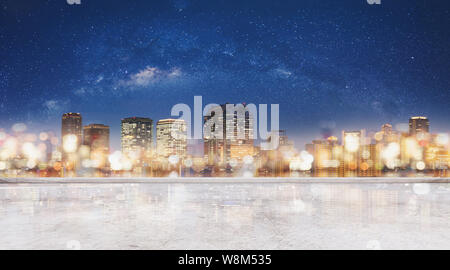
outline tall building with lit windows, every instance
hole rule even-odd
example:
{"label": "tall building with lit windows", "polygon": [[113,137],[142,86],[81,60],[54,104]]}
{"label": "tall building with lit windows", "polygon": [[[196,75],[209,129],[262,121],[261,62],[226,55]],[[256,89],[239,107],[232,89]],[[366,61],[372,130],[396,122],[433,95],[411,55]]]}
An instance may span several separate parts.
{"label": "tall building with lit windows", "polygon": [[392,130],[392,125],[387,123],[385,124],[383,124],[381,128],[381,130],[383,134],[383,135],[387,136],[391,134],[393,129]]}
{"label": "tall building with lit windows", "polygon": [[82,142],[82,117],[80,113],[75,113],[69,112],[71,113],[66,113],[62,115],[61,134],[63,150],[62,160],[65,161],[68,159],[69,154],[77,152]]}
{"label": "tall building with lit windows", "polygon": [[204,153],[209,165],[215,164],[222,166],[228,164],[231,160],[242,161],[245,156],[250,156],[254,155],[254,133],[253,126],[254,126],[252,113],[249,108],[245,103],[237,105],[234,110],[226,110],[229,103],[210,108],[209,113],[204,117],[205,125],[205,129],[209,131],[204,135]]}
{"label": "tall building with lit windows", "polygon": [[409,134],[410,136],[414,136],[420,133],[428,133],[429,131],[429,121],[427,117],[421,116],[414,116],[416,117],[411,117],[409,120]]}
{"label": "tall building with lit windows", "polygon": [[121,119],[121,146],[122,154],[135,159],[144,160],[151,158],[153,145],[153,120],[149,118],[135,117],[128,118]]}
{"label": "tall building with lit windows", "polygon": [[359,131],[342,131],[343,153],[343,161],[345,176],[357,176],[360,168],[361,159],[362,147],[364,143],[364,131],[363,130]]}
{"label": "tall building with lit windows", "polygon": [[289,167],[290,161],[288,157],[292,157],[296,151],[294,147],[294,143],[289,140],[285,130],[272,130],[269,137],[264,144],[261,145],[261,150],[257,160],[260,160],[260,168],[274,176],[282,176],[286,173],[289,173]]}
{"label": "tall building with lit windows", "polygon": [[157,122],[156,131],[156,137],[157,153],[159,157],[167,158],[172,155],[178,156],[178,158],[183,159],[186,157],[187,145],[187,130],[185,121],[181,119],[162,119]]}
{"label": "tall building with lit windows", "polygon": [[359,167],[358,176],[366,176],[368,177],[381,176],[381,171],[383,166],[380,155],[380,150],[381,144],[368,144],[366,145],[362,145],[362,148]]}
{"label": "tall building with lit windows", "polygon": [[326,139],[318,140],[313,140],[311,144],[307,144],[305,148],[314,158],[313,162],[312,167],[313,176],[337,176],[338,170],[340,163],[340,154],[337,149],[338,144],[338,140],[335,136],[331,136]]}
{"label": "tall building with lit windows", "polygon": [[110,132],[109,126],[101,124],[90,124],[83,127],[83,145],[89,147],[90,159],[96,163],[94,167],[104,167],[109,154]]}
{"label": "tall building with lit windows", "polygon": [[387,123],[383,125],[382,124],[381,131],[376,134],[375,137],[380,143],[387,144],[393,142],[398,142],[400,138],[400,134],[394,130],[393,131],[392,125],[391,125]]}
{"label": "tall building with lit windows", "polygon": [[91,151],[101,151],[109,154],[109,150],[110,130],[108,126],[101,124],[90,124],[83,127],[83,144],[89,146]]}
{"label": "tall building with lit windows", "polygon": [[62,115],[61,135],[63,139],[66,135],[75,135],[77,138],[77,143],[79,146],[82,142],[82,117],[80,113],[66,113]]}

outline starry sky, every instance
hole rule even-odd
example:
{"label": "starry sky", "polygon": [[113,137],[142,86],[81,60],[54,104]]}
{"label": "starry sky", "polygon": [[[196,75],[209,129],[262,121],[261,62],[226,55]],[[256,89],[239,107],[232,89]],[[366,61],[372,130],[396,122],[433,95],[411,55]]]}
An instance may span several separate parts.
{"label": "starry sky", "polygon": [[339,136],[341,129],[359,129],[378,130],[383,123],[405,123],[412,114],[429,116],[431,132],[448,132],[450,109],[450,2],[434,0],[382,0],[381,5],[369,5],[366,0],[307,0],[285,1],[175,0],[153,1],[81,0],[81,5],[70,5],[64,0],[43,1],[1,0],[0,6],[0,127],[8,131],[13,123],[23,122],[34,132],[49,130],[59,133],[62,112],[81,112],[84,124],[101,123],[111,126],[111,145],[114,150],[120,147],[120,118],[135,116],[149,117],[156,120],[169,117],[172,106],[180,102],[193,106],[194,95],[201,95],[204,103],[231,103],[280,104],[280,125],[299,148],[312,139],[333,134]]}

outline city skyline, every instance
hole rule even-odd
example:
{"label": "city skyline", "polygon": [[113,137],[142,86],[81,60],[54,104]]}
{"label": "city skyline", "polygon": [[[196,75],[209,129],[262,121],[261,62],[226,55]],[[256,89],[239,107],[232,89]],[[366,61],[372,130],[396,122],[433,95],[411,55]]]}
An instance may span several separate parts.
{"label": "city skyline", "polygon": [[[204,112],[202,140],[195,140],[204,146],[204,152],[200,155],[189,152],[187,140],[191,127],[187,127],[185,120],[172,118],[158,120],[156,126],[156,136],[153,136],[153,120],[149,118],[131,117],[122,119],[122,150],[109,153],[107,149],[109,144],[109,127],[99,124],[90,124],[83,127],[83,146],[79,147],[77,141],[82,115],[78,113],[65,113],[62,117],[62,133],[66,135],[62,138],[62,151],[67,153],[67,159],[62,158],[62,163],[71,175],[81,173],[80,168],[92,168],[100,173],[119,175],[123,172],[127,172],[142,175],[163,176],[169,173],[169,177],[196,175],[219,175],[267,176],[299,176],[299,172],[308,172],[310,176],[319,177],[329,176],[348,177],[357,176],[361,177],[380,176],[390,172],[410,175],[411,170],[419,173],[425,170],[438,175],[446,175],[449,159],[449,133],[430,134],[430,120],[424,116],[411,116],[408,124],[392,126],[388,123],[383,124],[376,133],[362,128],[358,130],[343,130],[340,138],[333,136],[315,139],[303,147],[295,146],[286,134],[286,130],[271,130],[266,140],[254,140],[253,133],[255,129],[251,104],[240,104],[236,107],[232,104],[214,105]],[[50,164],[57,164],[59,155],[52,154]],[[23,149],[25,156],[30,156],[30,146]],[[66,145],[67,137],[74,137],[69,140],[71,144]],[[106,137],[102,136],[103,130],[107,130]],[[94,137],[99,142],[93,145]],[[58,145],[52,144],[57,147],[52,149],[61,149]]]}
{"label": "city skyline", "polygon": [[[310,257],[308,250],[438,250],[450,248],[450,21],[450,0],[39,0],[0,0],[0,228],[0,249],[27,250],[147,250],[142,257],[146,264],[202,267],[269,266],[274,268],[288,262],[298,266],[301,259]],[[105,260],[125,266],[136,260],[116,257]],[[349,260],[325,255],[328,261],[348,264]],[[147,255],[148,251],[163,249],[157,254]],[[317,255],[310,261],[321,262]]]}
{"label": "city skyline", "polygon": [[5,23],[0,26],[0,51],[3,62],[0,66],[0,127],[7,131],[14,123],[25,123],[32,132],[51,130],[59,135],[60,114],[72,111],[85,115],[85,123],[102,123],[111,127],[111,149],[120,150],[120,118],[136,115],[156,119],[170,118],[170,107],[178,103],[192,104],[193,95],[202,95],[207,103],[255,103],[280,104],[280,128],[286,129],[296,145],[302,145],[318,137],[337,136],[341,130],[353,130],[363,125],[373,131],[385,123],[399,123],[413,115],[427,115],[433,122],[432,132],[449,132],[449,67],[446,28],[449,22],[449,4],[444,2],[432,7],[423,2],[398,1],[369,6],[365,1],[288,1],[282,4],[265,1],[241,3],[177,0],[127,3],[116,1],[86,1],[78,5],[69,5],[64,1],[38,1],[33,5],[21,5],[19,1],[4,1],[0,10]]}
{"label": "city skyline", "polygon": [[[211,136],[214,132],[214,128],[212,128],[212,133],[202,133],[203,139],[189,139],[187,133],[188,129],[184,120],[176,118],[171,118],[159,119],[156,126],[153,126],[153,119],[133,116],[122,119],[121,146],[121,151],[126,153],[136,146],[139,148],[146,149],[150,148],[152,153],[166,158],[170,156],[163,150],[159,154],[158,147],[158,140],[164,141],[163,144],[167,144],[163,148],[172,148],[176,149],[182,139],[185,148],[187,149],[190,141],[194,141],[194,144],[204,144],[205,148],[209,148],[210,141],[219,140]],[[325,137],[316,137],[311,143],[327,141],[336,144],[341,143],[344,147],[346,142],[345,138],[347,134],[358,136],[358,145],[367,145],[373,140],[385,142],[395,141],[395,136],[406,135],[416,137],[422,134],[441,135],[448,137],[448,133],[432,133],[429,128],[430,126],[429,119],[425,116],[411,116],[409,119],[409,125],[403,124],[398,124],[393,127],[390,123],[386,123],[381,126],[379,130],[368,130],[362,126],[356,130],[342,130],[340,138],[333,135]],[[294,145],[287,135],[286,130],[282,129],[276,130],[272,130],[268,140],[269,144],[265,146],[260,145],[267,140],[248,140],[252,137],[254,127],[253,122],[248,115],[244,116],[243,123],[237,121],[231,129],[231,137],[227,137],[226,132],[226,117],[230,117],[225,108],[225,104],[217,106],[223,108],[223,115],[218,120],[223,122],[223,136],[227,140],[219,139],[222,141],[228,141],[232,144],[249,145],[258,147],[269,150],[284,145]],[[149,124],[140,135],[145,137],[143,143],[138,143],[134,142],[130,148],[130,138],[132,142],[140,134],[135,134],[136,125],[123,127],[124,123],[131,124],[136,123],[138,127],[143,123]],[[83,136],[81,140],[87,146],[85,135],[85,130],[96,127],[108,128],[108,139],[109,145],[109,127],[102,124],[92,124],[83,125]],[[270,143],[270,139],[274,132],[278,133],[280,143],[275,146]],[[81,114],[72,112],[63,114],[63,123],[67,115],[75,115],[81,119]],[[204,127],[208,129],[212,127],[206,121],[212,117],[204,117]],[[304,147],[296,145],[296,150],[307,150],[309,142]],[[224,157],[227,156],[226,164],[230,158],[225,152],[225,148],[221,150]],[[240,141],[236,132],[243,131],[243,137]],[[246,127],[239,130],[238,125],[247,122]],[[172,133],[174,127],[176,132],[181,138],[174,137]],[[210,150],[204,150],[203,156],[207,155]],[[195,156],[195,154],[186,152],[183,156],[187,154]],[[422,125],[414,124],[418,120]],[[61,146],[65,145],[61,137]],[[235,117],[239,110],[235,111]],[[162,126],[160,131],[158,126]],[[133,133],[133,136],[128,136]]]}
{"label": "city skyline", "polygon": [[[359,126],[353,129],[343,129],[338,132],[330,133],[325,132],[318,134],[309,141],[302,145],[294,144],[298,150],[306,150],[306,145],[317,140],[327,140],[331,138],[335,138],[336,142],[344,144],[343,138],[345,137],[344,133],[364,132],[360,136],[368,138],[375,139],[377,132],[389,132],[393,134],[407,134],[411,136],[415,136],[420,132],[432,134],[450,134],[449,132],[436,132],[430,131],[430,119],[425,116],[410,116],[409,121],[402,121],[398,123],[384,123],[377,128],[371,129]],[[157,151],[158,128],[158,123],[161,122],[165,123],[182,121],[182,119],[174,117],[168,117],[156,120],[149,117],[129,116],[121,119],[122,123],[122,131],[119,131],[119,149],[111,148],[111,150],[115,150],[124,151],[123,144],[124,134],[123,123],[129,121],[139,123],[142,121],[148,122],[150,127],[146,132],[150,132],[148,145],[151,145],[152,151]],[[185,135],[186,145],[194,144],[208,144],[208,138],[204,137],[209,135],[202,132],[202,139],[189,139],[189,135]],[[292,137],[295,137],[295,134],[290,134],[288,129],[281,128],[278,130],[273,130],[270,132],[279,132],[280,139],[287,138],[292,142]],[[427,123],[426,128],[412,128],[412,123],[416,118]],[[87,124],[83,123],[80,129],[84,129],[89,127],[98,125],[107,127],[109,132],[109,126],[99,123],[91,123]],[[251,145],[258,146],[266,140],[260,138],[255,140],[251,140]],[[244,137],[248,139],[254,133],[251,130],[249,135],[249,128],[244,128]],[[63,114],[63,120],[66,115],[76,114],[81,118],[83,114],[70,112]],[[220,121],[226,122],[225,118],[226,112],[224,108],[224,117]],[[111,140],[108,132],[109,147],[111,147]],[[61,146],[63,145],[63,136],[60,136]],[[85,144],[84,135],[80,141]],[[184,123],[183,129],[186,133],[187,129]],[[227,140],[237,140],[234,137]],[[248,121],[248,115],[244,118]],[[235,133],[238,129],[234,127]],[[224,129],[223,136],[226,137]],[[205,122],[202,125],[208,126]],[[225,105],[220,105],[223,109]],[[204,117],[205,120],[210,118]],[[170,135],[168,133],[164,135]],[[267,146],[270,148],[270,144]]]}
{"label": "city skyline", "polygon": [[[296,148],[301,149],[305,149],[304,146],[310,142],[319,139],[326,139],[330,137],[336,137],[341,138],[340,134],[344,131],[355,131],[363,130],[369,133],[375,133],[381,127],[382,131],[387,124],[393,132],[404,133],[408,128],[411,135],[411,127],[413,119],[420,119],[415,121],[425,120],[427,123],[427,127],[425,131],[431,133],[450,133],[446,130],[442,130],[438,129],[430,130],[429,125],[429,118],[426,116],[420,115],[422,116],[410,116],[407,121],[384,123],[377,127],[370,128],[352,125],[352,128],[338,130],[333,120],[322,124],[321,126],[321,130],[315,134],[301,138],[300,142],[305,142],[303,143],[298,143],[298,135],[289,131],[289,129],[281,127],[279,128],[289,136],[290,140],[295,142]],[[157,126],[152,124],[154,121],[165,120],[177,120],[177,117],[166,117],[156,120],[155,120],[150,116],[146,117],[132,116],[121,118],[122,124],[118,124],[120,128],[123,124],[123,121],[129,119],[145,119],[151,121],[151,144],[155,151],[156,149],[156,138]],[[124,131],[119,129],[116,134],[112,132],[109,138],[109,146],[112,151],[118,150],[123,151],[122,137],[120,134]],[[92,125],[104,125],[110,129],[110,125],[105,125],[101,119],[96,122],[89,121],[88,124],[84,124],[79,127],[79,135],[83,134],[83,128]],[[61,145],[63,145],[64,132],[57,133],[52,130],[39,129],[41,130],[34,131],[26,130],[32,133],[47,132],[54,133],[61,141]],[[3,131],[7,133],[14,133],[14,125],[24,125],[28,129],[28,127],[23,123],[15,123],[9,128],[0,128],[0,131]],[[187,145],[203,143],[205,139],[191,139],[187,138]],[[75,115],[81,118],[83,117],[81,113],[68,112],[63,114],[63,122],[64,124],[64,118],[68,115]],[[255,140],[255,145],[261,143],[261,138]],[[84,143],[83,136],[78,139],[79,143]],[[61,131],[63,125],[60,128],[56,127],[56,130]],[[243,104],[241,102],[235,105]],[[114,138],[116,140],[111,140],[110,138]]]}

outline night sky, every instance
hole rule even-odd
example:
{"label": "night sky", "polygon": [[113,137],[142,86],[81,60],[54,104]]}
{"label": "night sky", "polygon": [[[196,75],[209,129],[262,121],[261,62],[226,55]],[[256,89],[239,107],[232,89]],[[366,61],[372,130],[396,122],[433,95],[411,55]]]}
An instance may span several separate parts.
{"label": "night sky", "polygon": [[194,95],[202,95],[204,103],[280,103],[280,125],[301,149],[306,141],[330,134],[339,135],[342,129],[359,129],[378,130],[383,123],[405,123],[412,114],[429,116],[431,132],[450,132],[450,1],[441,0],[382,0],[382,5],[369,5],[366,0],[231,1],[227,0],[119,1],[81,0],[81,5],[68,5],[65,0],[42,1],[0,0],[0,127],[8,131],[13,123],[24,122],[32,132],[52,130],[59,134],[62,112],[81,112],[84,124],[99,123],[111,125],[112,149],[120,148],[120,119],[132,116],[150,117],[154,120],[170,117],[170,108],[177,103],[193,104]]}

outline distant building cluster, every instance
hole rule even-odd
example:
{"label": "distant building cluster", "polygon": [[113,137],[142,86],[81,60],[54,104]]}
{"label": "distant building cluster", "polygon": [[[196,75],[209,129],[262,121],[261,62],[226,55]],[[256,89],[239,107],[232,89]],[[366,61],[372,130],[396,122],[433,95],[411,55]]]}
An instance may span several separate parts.
{"label": "distant building cluster", "polygon": [[409,127],[401,127],[396,130],[389,124],[384,124],[378,132],[367,134],[364,130],[356,131],[343,131],[340,144],[335,136],[320,140],[315,140],[311,143],[306,145],[306,149],[314,158],[312,169],[312,176],[335,176],[339,177],[356,176],[382,176],[393,172],[400,176],[414,175],[418,172],[432,171],[435,176],[446,175],[450,162],[448,145],[449,141],[448,134],[429,134],[429,121],[425,116],[410,117]]}
{"label": "distant building cluster", "polygon": [[[368,132],[364,130],[350,131],[342,131],[340,138],[333,136],[315,140],[305,145],[305,149],[301,151],[296,149],[293,142],[289,140],[285,130],[273,130],[267,140],[258,141],[254,139],[254,119],[244,105],[237,110],[227,111],[226,104],[218,105],[220,109],[212,107],[204,118],[204,140],[189,140],[187,123],[181,119],[162,119],[157,122],[154,130],[154,122],[151,118],[135,117],[121,119],[121,150],[110,151],[110,128],[106,125],[94,123],[83,126],[82,117],[80,113],[66,113],[62,116],[60,141],[52,132],[41,132],[38,136],[26,133],[26,128],[19,125],[13,127],[15,134],[9,135],[0,131],[0,173],[9,176],[29,175],[50,176],[147,176],[152,177],[183,176],[296,177],[303,176],[326,177],[412,176],[417,175],[446,176],[450,165],[449,146],[449,138],[447,133],[431,134],[429,130],[429,121],[427,117],[419,116],[409,118],[409,125],[398,125],[394,128],[389,124],[384,124],[378,132]],[[220,121],[210,122],[210,118],[215,118]],[[189,151],[193,148],[202,151]]]}

